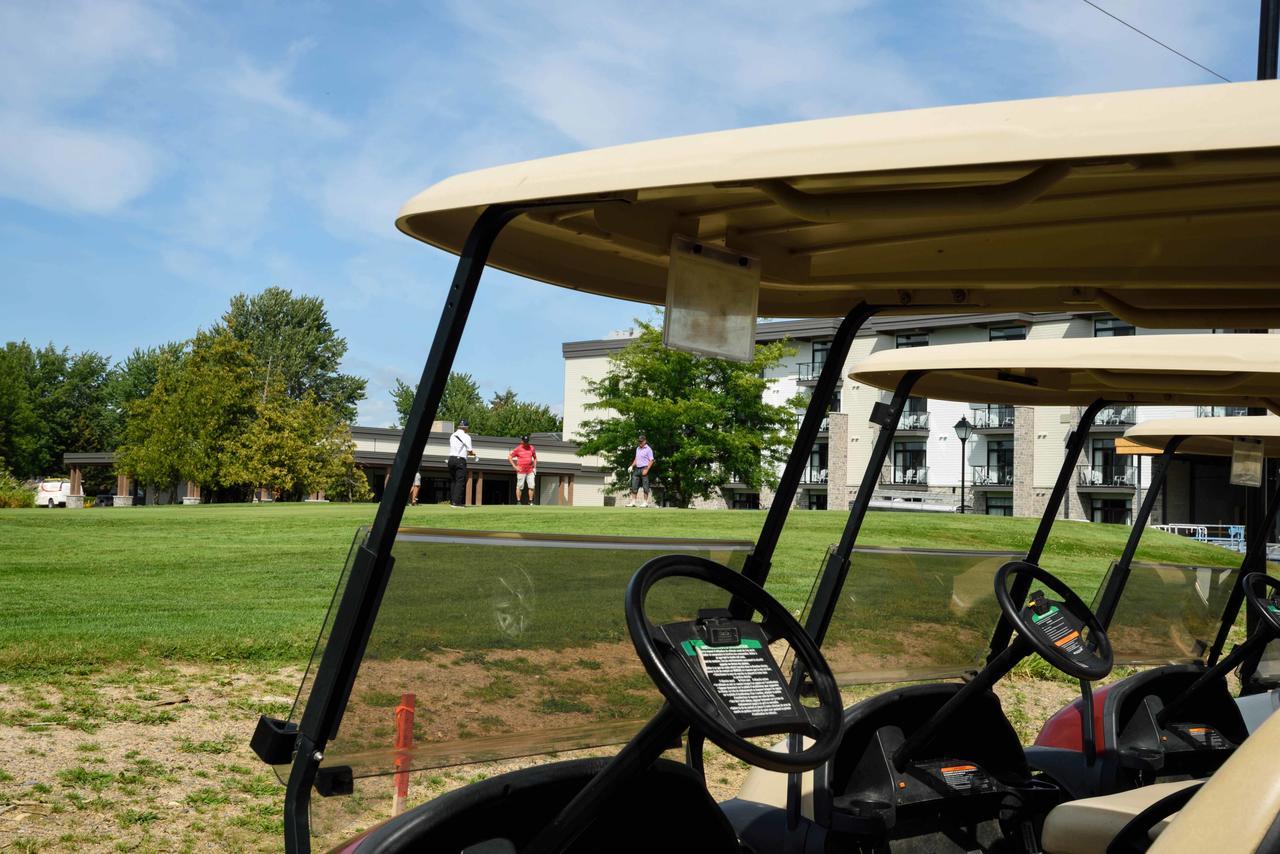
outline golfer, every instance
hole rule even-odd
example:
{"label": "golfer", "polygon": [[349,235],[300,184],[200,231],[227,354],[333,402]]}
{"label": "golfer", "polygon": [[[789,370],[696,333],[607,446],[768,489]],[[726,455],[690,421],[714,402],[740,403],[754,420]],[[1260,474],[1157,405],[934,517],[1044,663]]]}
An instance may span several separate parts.
{"label": "golfer", "polygon": [[639,434],[638,439],[638,445],[631,465],[628,470],[631,474],[631,497],[626,507],[637,507],[636,499],[638,492],[643,492],[644,497],[639,502],[639,507],[646,507],[650,497],[649,473],[654,463],[654,454],[652,449],[648,444],[644,434]]}
{"label": "golfer", "polygon": [[447,465],[452,481],[451,506],[457,508],[465,507],[465,497],[468,459],[476,457],[469,434],[469,420],[460,419],[457,428],[450,438],[450,448]]}
{"label": "golfer", "polygon": [[522,503],[521,498],[522,491],[527,488],[528,494],[528,505],[533,506],[535,498],[536,472],[537,461],[536,448],[529,443],[529,435],[525,434],[520,437],[520,443],[508,454],[508,459],[516,472],[516,494],[517,504]]}

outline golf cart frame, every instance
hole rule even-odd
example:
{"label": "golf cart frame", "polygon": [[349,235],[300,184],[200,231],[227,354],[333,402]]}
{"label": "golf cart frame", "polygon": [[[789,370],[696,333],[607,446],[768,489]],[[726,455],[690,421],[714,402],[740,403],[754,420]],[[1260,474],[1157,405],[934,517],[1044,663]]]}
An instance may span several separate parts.
{"label": "golf cart frame", "polygon": [[[1106,310],[1146,326],[1279,324],[1280,298],[1271,286],[1280,267],[1239,262],[1265,228],[1257,225],[1228,251],[1207,240],[1213,259],[1185,243],[1183,265],[1138,271],[1132,257],[1089,244],[1100,263],[1093,269],[1033,268],[1044,248],[1017,235],[1039,228],[1066,257],[1073,251],[1071,216],[1100,225],[1085,213],[1104,199],[1123,201],[1107,181],[1170,164],[1214,179],[1175,204],[1180,218],[1189,204],[1202,204],[1201,221],[1216,229],[1271,216],[1225,198],[1222,182],[1237,181],[1237,193],[1259,192],[1251,174],[1271,172],[1275,133],[1264,108],[1273,92],[1263,84],[1238,84],[1228,93],[1214,87],[936,110],[815,123],[835,141],[813,156],[813,123],[631,146],[478,173],[477,181],[441,184],[434,210],[420,206],[401,216],[401,230],[458,254],[458,261],[385,491],[369,536],[358,546],[298,725],[262,718],[252,744],[264,762],[291,765],[286,791],[285,838],[289,851],[307,851],[311,790],[327,795],[351,791],[350,771],[322,766],[326,745],[336,736],[394,563],[391,552],[410,488],[485,266],[505,229],[520,226],[494,265],[533,278],[643,302],[662,302],[663,263],[641,265],[633,259],[659,257],[688,219],[648,201],[645,187],[725,186],[721,217],[763,198],[801,222],[839,233],[839,244],[804,246],[805,258],[867,253],[854,237],[868,223],[942,219],[948,231],[929,225],[909,236],[882,227],[877,242],[887,247],[874,265],[863,258],[847,272],[806,276],[772,236],[744,237],[733,228],[701,238],[762,259],[771,290],[761,295],[761,314],[844,314],[803,419],[745,576],[762,585],[809,455],[854,336],[868,318],[883,311],[925,314],[1011,307],[1031,311],[1073,306]],[[1011,250],[1007,269],[966,269],[964,255],[949,269],[930,263],[904,272],[896,245],[915,240],[951,246],[986,228],[992,215],[1010,218],[991,226]],[[872,473],[864,478],[840,541],[822,573],[809,630],[819,643],[875,485]],[[1134,242],[1156,240],[1180,220],[1146,206],[1164,191],[1162,179],[1137,187],[1135,208],[1124,208]],[[940,121],[950,128],[947,154],[922,156],[899,143],[904,135],[933,139]],[[1031,224],[1020,218],[1043,196],[1076,185],[1079,191],[1051,197],[1064,212],[1059,220]],[[648,727],[623,750],[640,758],[670,743],[670,726]],[[577,256],[543,234],[565,222],[585,247]],[[895,424],[911,384],[907,382],[877,414],[880,423]],[[1098,108],[1126,121],[1085,132],[1075,124]],[[1072,436],[1067,455],[1077,458],[1096,408],[1090,407],[1085,428]],[[1043,548],[1052,520],[1043,520],[1027,556],[1035,560]],[[991,152],[993,128],[1006,129],[1010,141],[997,160]],[[1183,156],[1177,142],[1187,137],[1187,116],[1196,116],[1192,153]],[[677,141],[700,154],[668,167]],[[1000,254],[981,239],[973,243],[970,259]],[[1064,468],[1051,498],[1060,504],[1071,474]],[[893,430],[878,436],[875,454],[887,454]],[[883,188],[866,188],[862,176],[888,176]],[[1003,623],[992,639],[993,656],[1009,632]],[[598,260],[617,250],[616,271]],[[830,176],[854,176],[833,192]],[[636,188],[613,190],[639,173]],[[576,227],[584,210],[595,225]],[[723,139],[721,153],[706,156]]]}

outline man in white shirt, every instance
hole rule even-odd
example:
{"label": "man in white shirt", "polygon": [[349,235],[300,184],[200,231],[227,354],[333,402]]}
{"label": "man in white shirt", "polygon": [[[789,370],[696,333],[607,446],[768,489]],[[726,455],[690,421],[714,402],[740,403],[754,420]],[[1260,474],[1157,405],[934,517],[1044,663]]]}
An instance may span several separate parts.
{"label": "man in white shirt", "polygon": [[469,432],[469,422],[465,418],[458,421],[457,428],[450,438],[450,448],[447,464],[452,482],[451,507],[465,507],[465,498],[468,458],[476,458]]}

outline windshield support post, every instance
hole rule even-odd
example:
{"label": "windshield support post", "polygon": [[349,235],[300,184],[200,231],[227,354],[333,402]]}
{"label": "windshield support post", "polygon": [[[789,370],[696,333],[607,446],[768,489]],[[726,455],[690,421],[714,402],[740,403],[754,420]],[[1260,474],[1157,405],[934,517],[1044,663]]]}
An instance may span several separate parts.
{"label": "windshield support post", "polygon": [[423,455],[427,440],[487,258],[497,236],[512,219],[528,210],[529,206],[493,205],[480,214],[464,244],[405,427],[388,482],[369,535],[358,550],[332,626],[299,727],[298,744],[286,791],[284,824],[286,851],[302,854],[310,851],[309,800],[326,744],[336,734],[391,571],[391,552],[413,479]]}
{"label": "windshield support post", "polygon": [[788,459],[755,547],[744,566],[742,575],[763,587],[771,568],[771,560],[797,492],[799,482],[808,463],[820,426],[838,383],[843,379],[843,369],[851,345],[858,331],[879,309],[861,302],[846,314],[833,337],[827,357],[807,406]]}
{"label": "windshield support post", "polygon": [[[1086,407],[1075,430],[1069,435],[1062,464],[1054,487],[1042,515],[1031,545],[1024,559],[1028,563],[1038,565],[1058,511],[1067,495],[1073,470],[1087,439],[1095,418],[1107,402],[1101,398]],[[992,635],[988,658],[990,664],[1009,643],[1013,628],[1002,613]],[[1010,594],[1014,602],[1024,601],[1031,584],[1030,576],[1024,573],[1015,578]]]}
{"label": "windshield support post", "polygon": [[[1268,534],[1275,526],[1280,504],[1280,479],[1277,479],[1276,487],[1273,492],[1262,523],[1247,531],[1248,541],[1244,558],[1227,600],[1217,635],[1206,660],[1207,666],[1212,667],[1217,663],[1226,644],[1230,631],[1237,619],[1244,597],[1243,579],[1249,572],[1266,572],[1266,549]],[[1241,670],[1242,693],[1246,690],[1245,682],[1248,674]],[[1246,668],[1256,668],[1256,662],[1246,662]],[[1265,488],[1259,488],[1258,493],[1265,493]]]}
{"label": "windshield support post", "polygon": [[1131,572],[1131,566],[1136,550],[1156,501],[1163,489],[1175,453],[1186,437],[1174,436],[1168,442],[1159,458],[1160,468],[1158,472],[1154,471],[1146,494],[1137,515],[1134,520],[1122,554],[1111,573],[1106,587],[1102,593],[1096,615],[1104,629],[1109,628]]}
{"label": "windshield support post", "polygon": [[891,448],[897,425],[912,389],[924,372],[910,370],[900,380],[889,405],[877,404],[874,417],[880,428],[839,543],[830,553],[823,570],[805,628],[820,647],[833,614],[850,565],[850,556],[879,480],[884,462]]}

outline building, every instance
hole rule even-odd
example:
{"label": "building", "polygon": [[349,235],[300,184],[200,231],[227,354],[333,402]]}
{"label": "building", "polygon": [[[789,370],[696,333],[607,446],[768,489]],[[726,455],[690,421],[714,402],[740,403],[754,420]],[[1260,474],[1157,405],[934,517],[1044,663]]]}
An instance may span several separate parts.
{"label": "building", "polygon": [[[957,509],[964,472],[966,509],[993,515],[1038,516],[1043,512],[1062,463],[1066,438],[1079,421],[1081,408],[988,406],[912,398],[903,414],[874,498],[875,506],[905,509]],[[847,377],[860,361],[883,349],[969,342],[1159,334],[1193,330],[1143,330],[1107,314],[1062,312],[873,317],[857,334],[798,492],[797,506],[810,509],[847,508],[856,491],[879,429],[866,420],[875,402],[891,396],[879,390],[859,385]],[[1130,425],[1153,418],[1244,414],[1225,407],[1147,407],[1110,406],[1098,416],[1076,470],[1063,511],[1066,518],[1128,523],[1151,481],[1151,459],[1117,456],[1114,442]],[[1153,513],[1153,523],[1241,524],[1244,518],[1244,489],[1227,485],[1227,460],[1175,460],[1164,492]],[[786,339],[796,351],[771,371],[767,397],[780,405],[802,390],[813,387],[825,363],[839,318],[759,322],[756,337],[762,342]],[[626,345],[627,337],[564,343],[565,368],[564,437],[574,438],[586,416],[585,380],[603,375],[609,356]],[[767,492],[732,483],[709,506],[740,508],[767,507],[772,496]],[[953,428],[963,416],[974,428],[961,460],[961,445]]]}

